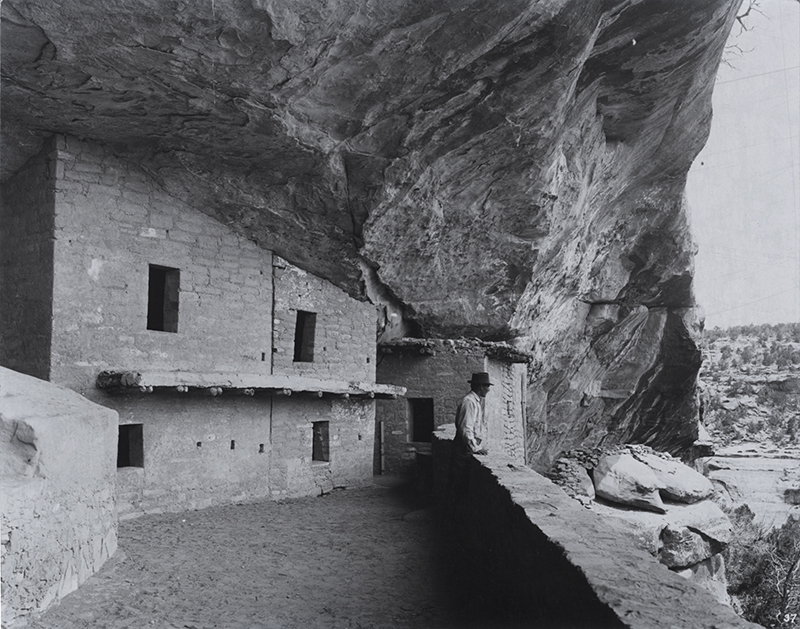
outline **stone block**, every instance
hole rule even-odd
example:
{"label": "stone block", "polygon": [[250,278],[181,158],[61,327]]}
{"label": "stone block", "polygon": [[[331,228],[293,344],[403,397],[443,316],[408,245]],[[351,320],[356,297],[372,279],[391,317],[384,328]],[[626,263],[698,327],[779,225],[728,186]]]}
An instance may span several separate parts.
{"label": "stone block", "polygon": [[148,219],[148,223],[151,227],[162,228],[167,230],[171,230],[174,226],[174,222],[172,217],[156,213],[151,213]]}
{"label": "stone block", "polygon": [[148,205],[150,201],[149,195],[131,190],[128,190],[123,187],[121,192],[124,200],[143,205]]}

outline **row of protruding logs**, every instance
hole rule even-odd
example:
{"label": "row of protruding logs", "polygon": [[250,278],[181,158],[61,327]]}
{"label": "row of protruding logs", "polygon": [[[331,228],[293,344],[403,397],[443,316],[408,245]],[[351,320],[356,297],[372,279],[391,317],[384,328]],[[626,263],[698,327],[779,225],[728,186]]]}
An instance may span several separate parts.
{"label": "row of protruding logs", "polygon": [[[132,372],[123,374],[107,372],[103,372],[98,377],[98,386],[102,388],[124,387],[133,385],[142,376]],[[361,393],[338,393],[330,392],[330,394],[341,399],[349,399],[352,395],[374,399],[377,395],[372,391]],[[206,395],[213,397],[222,396],[224,389],[220,385],[210,387],[191,387],[203,390]],[[261,389],[250,387],[245,389],[232,388],[233,391],[252,397]],[[295,391],[290,388],[280,389],[263,389],[284,396],[291,396]],[[154,388],[163,388],[152,385],[138,385],[139,391],[143,393],[153,393]],[[184,384],[174,385],[174,390],[180,393],[189,393],[190,385]],[[321,399],[327,391],[318,390],[306,392]],[[389,394],[384,397],[396,400],[397,394]]]}

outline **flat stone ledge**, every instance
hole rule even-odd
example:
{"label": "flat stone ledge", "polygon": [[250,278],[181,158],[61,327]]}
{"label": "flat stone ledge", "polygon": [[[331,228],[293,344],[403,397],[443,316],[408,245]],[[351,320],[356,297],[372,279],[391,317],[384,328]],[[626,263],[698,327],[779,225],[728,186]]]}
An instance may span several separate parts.
{"label": "flat stone ledge", "polygon": [[[563,572],[561,563],[565,560],[574,567],[602,605],[620,621],[617,626],[635,629],[707,629],[760,628],[738,616],[731,608],[716,601],[710,592],[672,572],[647,553],[636,548],[624,531],[617,530],[597,514],[586,509],[548,479],[504,456],[490,455],[471,458],[469,491],[491,501],[491,505],[473,505],[473,514],[491,508],[496,522],[503,522],[500,512],[522,509],[527,520],[532,526],[505,531],[496,529],[492,532],[501,539],[492,541],[494,554],[502,544],[526,546],[506,550],[504,556],[520,562],[518,566],[504,565],[501,569],[515,575],[530,575],[531,582],[541,586],[558,581],[553,575]],[[447,425],[434,432],[434,458],[449,457],[450,446],[455,433],[454,425]],[[554,587],[551,598],[563,599],[565,604],[588,605],[590,601],[570,600],[581,594],[559,591]],[[524,557],[536,556],[536,564],[526,565]],[[441,478],[436,480],[440,498],[450,499],[441,493]],[[435,464],[436,469],[442,470],[440,459]],[[525,588],[516,583],[517,591]],[[485,535],[486,522],[481,524]]]}
{"label": "flat stone ledge", "polygon": [[406,393],[406,387],[376,383],[343,381],[296,376],[208,372],[204,373],[179,371],[160,372],[130,371],[102,371],[97,378],[97,387],[103,389],[126,389],[153,392],[159,390],[175,390],[186,393],[190,390],[203,390],[212,395],[219,395],[227,391],[235,393],[251,395],[261,392],[289,395],[293,393],[310,393],[321,397],[325,395],[344,397],[376,398],[393,399]]}

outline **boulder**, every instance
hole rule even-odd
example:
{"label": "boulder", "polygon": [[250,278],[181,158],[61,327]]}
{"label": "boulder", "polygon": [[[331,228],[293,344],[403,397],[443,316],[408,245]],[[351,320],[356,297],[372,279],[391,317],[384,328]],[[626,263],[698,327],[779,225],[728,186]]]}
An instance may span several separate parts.
{"label": "boulder", "polygon": [[714,491],[714,487],[709,479],[676,459],[662,457],[656,454],[644,453],[636,457],[651,469],[664,486],[660,491],[663,498],[685,503],[693,503],[711,497]]}
{"label": "boulder", "polygon": [[610,523],[616,528],[623,530],[627,538],[631,540],[631,545],[656,557],[661,546],[660,534],[666,525],[663,514],[607,503],[595,502],[590,506],[591,510],[597,513]]}
{"label": "boulder", "polygon": [[700,585],[712,593],[719,602],[728,605],[732,604],[730,598],[727,592],[727,582],[725,574],[725,565],[723,555],[717,554],[697,564],[681,570],[675,570],[676,574],[688,579]]}
{"label": "boulder", "polygon": [[658,553],[659,562],[671,568],[685,568],[706,560],[719,553],[720,547],[715,541],[687,527],[669,524],[661,531],[661,548]]}
{"label": "boulder", "polygon": [[732,529],[729,517],[711,500],[704,500],[693,504],[669,503],[664,505],[666,513],[658,513],[628,508],[617,505],[594,503],[591,509],[608,520],[614,520],[625,529],[635,546],[659,558],[661,562],[672,567],[685,567],[691,564],[693,559],[701,561],[723,550],[730,540]]}
{"label": "boulder", "polygon": [[621,453],[603,456],[594,471],[594,486],[596,495],[609,501],[615,503],[637,507],[665,514],[665,508],[659,493],[665,486],[650,468],[627,453]]}
{"label": "boulder", "polygon": [[584,497],[594,501],[596,494],[592,480],[584,468],[584,472],[578,479],[578,483],[576,492],[579,497]]}
{"label": "boulder", "polygon": [[729,518],[716,503],[710,500],[705,500],[692,504],[683,504],[675,503],[668,505],[665,520],[668,524],[685,527],[704,536],[717,544],[718,548],[717,552],[721,551],[730,541],[732,533],[732,526]]}
{"label": "boulder", "polygon": [[783,495],[784,502],[791,505],[800,505],[800,487],[795,487],[793,488],[786,488]]}

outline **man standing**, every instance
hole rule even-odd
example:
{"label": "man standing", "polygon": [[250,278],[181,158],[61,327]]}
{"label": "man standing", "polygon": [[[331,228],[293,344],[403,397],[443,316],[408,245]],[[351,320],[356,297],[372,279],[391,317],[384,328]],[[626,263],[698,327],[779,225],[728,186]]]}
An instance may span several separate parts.
{"label": "man standing", "polygon": [[454,441],[455,455],[461,457],[471,454],[484,455],[488,453],[486,446],[487,438],[487,427],[485,418],[484,401],[492,385],[487,372],[476,372],[469,381],[472,390],[459,402],[456,413],[456,436]]}
{"label": "man standing", "polygon": [[[445,525],[442,532],[449,540],[453,532],[446,527],[455,527],[459,531],[457,523],[469,521],[469,495],[470,473],[473,455],[487,455],[487,427],[484,410],[484,401],[492,385],[487,372],[473,373],[470,381],[471,390],[458,404],[456,412],[456,435],[454,439],[450,461],[449,486],[447,492],[447,516],[441,520]],[[461,533],[460,544],[476,544],[465,528]]]}

